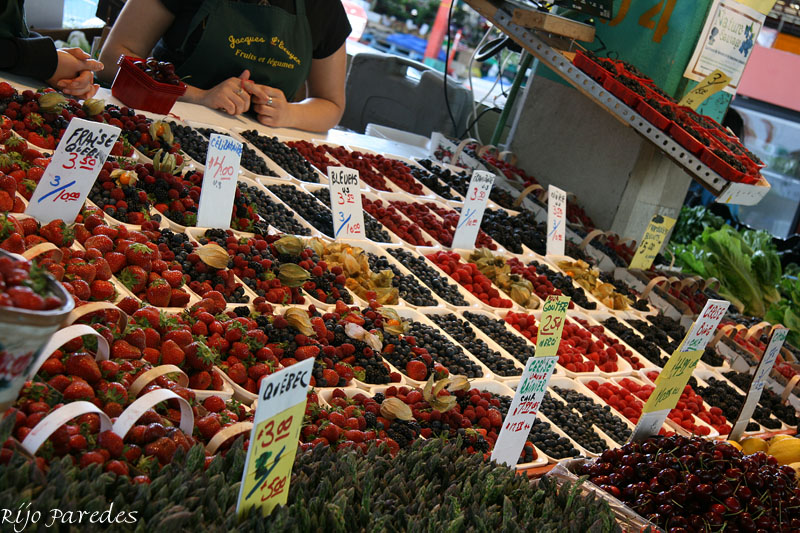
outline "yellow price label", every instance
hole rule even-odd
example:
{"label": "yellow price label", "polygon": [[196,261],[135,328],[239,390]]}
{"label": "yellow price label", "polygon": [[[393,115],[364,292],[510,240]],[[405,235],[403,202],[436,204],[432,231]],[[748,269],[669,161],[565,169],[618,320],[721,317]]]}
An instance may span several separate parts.
{"label": "yellow price label", "polygon": [[697,86],[684,96],[678,105],[687,106],[695,110],[710,96],[724,89],[732,79],[719,69],[717,69],[700,82]]}
{"label": "yellow price label", "polygon": [[655,388],[645,404],[641,412],[646,413],[664,410],[671,410],[676,406],[681,395],[704,351],[700,350],[683,352],[675,350],[655,382]]}
{"label": "yellow price label", "polygon": [[545,301],[543,307],[537,335],[537,339],[535,357],[541,357],[556,356],[563,330],[567,309],[571,298],[564,296],[550,295]]}
{"label": "yellow price label", "polygon": [[244,478],[243,497],[240,503],[240,513],[254,506],[260,507],[265,517],[269,515],[276,506],[286,504],[288,497],[289,482],[298,445],[305,409],[305,403],[299,403],[254,427],[255,440],[250,442],[248,452],[248,468]]}
{"label": "yellow price label", "polygon": [[655,215],[648,224],[640,244],[630,264],[629,268],[646,270],[650,268],[664,241],[667,235],[677,220],[675,219],[661,215]]}

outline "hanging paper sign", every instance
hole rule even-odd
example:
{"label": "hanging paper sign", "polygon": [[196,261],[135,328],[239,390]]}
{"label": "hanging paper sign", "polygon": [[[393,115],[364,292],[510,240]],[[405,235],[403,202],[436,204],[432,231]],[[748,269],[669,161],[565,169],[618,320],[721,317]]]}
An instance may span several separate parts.
{"label": "hanging paper sign", "polygon": [[704,79],[693,89],[682,98],[679,105],[683,106],[687,106],[695,110],[709,97],[724,89],[732,79],[719,69],[716,69]]}
{"label": "hanging paper sign", "polygon": [[489,172],[474,170],[472,176],[460,215],[457,227],[452,242],[452,248],[474,249],[480,226],[495,178],[494,174]]}
{"label": "hanging paper sign", "polygon": [[646,270],[650,268],[664,241],[667,235],[674,225],[676,221],[676,219],[660,215],[655,215],[648,224],[640,244],[630,264],[629,268]]}
{"label": "hanging paper sign", "polygon": [[517,462],[530,430],[533,425],[541,403],[558,359],[557,357],[531,357],[527,361],[513,400],[504,421],[491,456],[491,460],[513,467]]}
{"label": "hanging paper sign", "polygon": [[551,185],[548,188],[547,238],[546,251],[546,255],[564,255],[565,249],[566,203],[567,205],[567,199],[565,191]]}
{"label": "hanging paper sign", "polygon": [[741,437],[747,426],[761,397],[766,381],[779,354],[788,334],[789,330],[785,328],[776,328],[773,332],[769,343],[765,351],[757,368],[745,401],[728,438],[730,440],[738,441]]}
{"label": "hanging paper sign", "polygon": [[297,450],[305,409],[314,360],[310,358],[294,364],[263,379],[260,387],[258,399],[237,505],[237,514],[241,514],[254,507],[260,509],[264,516],[269,515],[275,507],[287,503],[292,468]]}
{"label": "hanging paper sign", "polygon": [[567,296],[562,296],[550,295],[545,301],[542,308],[542,313],[537,334],[537,339],[535,357],[555,356],[559,347],[563,331],[567,309],[571,298]]}
{"label": "hanging paper sign", "polygon": [[209,141],[201,194],[198,207],[197,222],[198,227],[229,229],[240,164],[243,147],[242,143],[228,136],[216,134],[211,134]]}
{"label": "hanging paper sign", "polygon": [[330,200],[331,204],[333,220],[334,238],[365,239],[365,229],[360,189],[360,179],[358,171],[350,168],[329,166],[328,171]]}
{"label": "hanging paper sign", "polygon": [[59,219],[67,223],[74,222],[85,200],[114,145],[120,133],[120,128],[106,124],[77,118],[73,118],[69,123],[61,139],[30,200],[25,213],[44,223]]}

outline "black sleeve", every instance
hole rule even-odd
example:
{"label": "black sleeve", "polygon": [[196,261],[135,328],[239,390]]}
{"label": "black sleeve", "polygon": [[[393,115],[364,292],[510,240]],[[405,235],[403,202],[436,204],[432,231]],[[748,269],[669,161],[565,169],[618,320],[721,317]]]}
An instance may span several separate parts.
{"label": "black sleeve", "polygon": [[160,0],[161,4],[163,4],[165,8],[174,14],[178,14],[184,6],[183,4],[186,3],[182,0]]}
{"label": "black sleeve", "polygon": [[48,80],[55,72],[58,61],[56,49],[52,39],[34,34],[28,38],[0,38],[0,70],[4,70],[18,75],[32,77],[41,80]]}
{"label": "black sleeve", "polygon": [[340,48],[352,31],[347,15],[341,1],[323,0],[311,1],[307,1],[308,16],[314,48],[312,56],[315,59],[322,59],[328,57]]}

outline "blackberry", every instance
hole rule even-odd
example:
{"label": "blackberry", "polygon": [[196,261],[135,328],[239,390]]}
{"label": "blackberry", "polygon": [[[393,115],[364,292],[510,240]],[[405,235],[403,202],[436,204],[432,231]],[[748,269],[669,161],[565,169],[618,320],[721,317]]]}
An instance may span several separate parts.
{"label": "blackberry", "polygon": [[440,333],[432,327],[418,322],[411,322],[407,334],[415,337],[418,346],[424,347],[429,352],[433,359],[448,368],[450,374],[463,375],[473,379],[483,376],[483,371],[466,355],[461,347],[453,344]]}
{"label": "blackberry", "polygon": [[[612,284],[619,293],[629,298],[634,303],[630,306],[636,310],[645,311],[649,311],[648,300],[640,298],[638,293],[631,288],[627,283],[614,277],[613,273],[607,272],[600,272],[600,280],[606,283]],[[617,265],[625,267],[627,265]]]}
{"label": "blackberry", "polygon": [[296,149],[289,146],[280,141],[275,137],[270,138],[259,134],[256,130],[249,130],[241,133],[242,137],[252,144],[268,157],[292,176],[302,181],[314,183],[319,183],[319,178],[316,172],[308,162]]}
{"label": "blackberry", "polygon": [[512,332],[507,329],[503,320],[499,319],[495,319],[467,311],[463,311],[463,316],[482,331],[507,352],[517,358],[517,360],[525,364],[529,358],[535,356],[535,348],[523,338]]}
{"label": "blackberry", "polygon": [[441,298],[452,305],[468,307],[468,303],[459,292],[458,287],[439,275],[434,269],[429,266],[424,258],[418,257],[408,251],[401,248],[389,248],[387,251]]}
{"label": "blackberry", "polygon": [[[454,172],[449,169],[440,167],[427,159],[423,159],[418,161],[420,165],[424,167],[434,178],[458,192],[462,197],[466,197],[468,187],[471,177],[466,171]],[[438,192],[425,181],[421,180],[427,185],[438,194]],[[457,199],[455,198],[447,198],[450,199]]]}
{"label": "blackberry", "polygon": [[631,434],[631,430],[618,416],[614,414],[610,406],[606,405],[601,405],[597,403],[589,397],[577,391],[563,388],[557,386],[553,386],[553,390],[569,404],[569,406],[581,413],[583,419],[589,423],[598,427],[616,442],[622,445],[627,442]]}
{"label": "blackberry", "polygon": [[569,296],[574,303],[583,309],[594,310],[597,308],[597,303],[589,301],[583,288],[574,283],[571,277],[555,271],[545,264],[536,261],[532,261],[527,264],[536,268],[537,272],[547,277],[554,287],[560,290],[564,295]]}
{"label": "blackberry", "polygon": [[593,430],[592,423],[586,420],[579,414],[573,411],[562,401],[554,397],[548,392],[545,396],[541,404],[541,411],[557,426],[585,449],[593,453],[600,453],[608,448],[608,444]]}
{"label": "blackberry", "polygon": [[425,168],[414,167],[410,167],[411,172],[415,179],[422,183],[435,193],[441,197],[448,200],[460,200],[457,196],[453,194],[450,186],[438,176],[438,172],[449,172],[449,170],[443,170],[436,167],[428,160],[423,160],[418,162]]}
{"label": "blackberry", "polygon": [[[789,426],[798,426],[797,414],[794,408],[790,405],[783,405],[781,397],[768,387],[764,387],[762,393],[759,404]],[[752,375],[741,373],[734,371],[724,372],[723,375],[741,389],[745,391],[749,391],[752,381]]]}
{"label": "blackberry", "polygon": [[638,331],[647,339],[657,345],[667,353],[671,353],[679,347],[681,341],[675,340],[671,341],[667,335],[661,329],[642,320],[635,319],[627,320],[627,323]]}
{"label": "blackberry", "polygon": [[431,314],[425,315],[463,346],[468,349],[471,354],[478,359],[497,375],[506,377],[522,375],[522,370],[515,366],[513,361],[492,349],[482,340],[478,338],[470,324],[451,313],[446,315]]}
{"label": "blackberry", "polygon": [[422,307],[427,306],[437,306],[438,302],[433,296],[428,288],[421,285],[417,279],[411,276],[402,274],[399,269],[389,262],[387,258],[370,253],[367,253],[368,262],[370,269],[374,272],[379,272],[385,270],[391,270],[394,276],[392,279],[392,286],[398,289],[399,294],[402,299],[411,305]]}
{"label": "blackberry", "polygon": [[[382,224],[376,220],[367,212],[363,210],[363,214],[365,226],[365,234],[367,238],[375,242],[380,242],[382,243],[391,242],[391,238],[384,228]],[[319,189],[311,193],[330,210],[331,206],[330,201],[330,195],[328,189]]]}
{"label": "blackberry", "polygon": [[[695,390],[703,399],[707,403],[712,406],[720,408],[723,412],[724,416],[729,420],[735,420],[738,415],[745,400],[745,396],[736,391],[733,387],[726,382],[717,379],[712,376],[706,380],[708,386],[704,387],[699,387]],[[755,408],[752,419],[761,424],[764,428],[773,430],[781,427],[780,421],[774,417],[771,416],[769,411],[760,405]],[[750,431],[754,431],[758,429],[756,424],[750,422],[745,430]]]}
{"label": "blackberry", "polygon": [[669,358],[662,356],[659,346],[647,339],[642,337],[633,330],[620,322],[615,317],[610,317],[602,322],[602,324],[644,357],[654,364],[663,368]]}
{"label": "blackberry", "polygon": [[419,435],[420,429],[419,424],[413,421],[406,421],[398,419],[395,419],[387,431],[387,436],[396,441],[401,448],[407,448]]}
{"label": "blackberry", "polygon": [[378,404],[382,403],[385,398],[384,394],[379,392],[374,395],[373,398]]}
{"label": "blackberry", "polygon": [[180,144],[182,150],[188,154],[193,159],[204,166],[207,158],[208,140],[202,134],[189,126],[178,124],[174,122],[169,122],[170,127],[176,142]]}
{"label": "blackberry", "polygon": [[[240,165],[252,173],[263,176],[274,177],[278,177],[276,173],[269,168],[265,160],[247,145],[243,143],[242,157],[241,155]],[[211,134],[215,134],[225,135],[224,133],[208,128],[199,128],[198,131],[209,139]],[[205,164],[205,157],[198,162]]]}

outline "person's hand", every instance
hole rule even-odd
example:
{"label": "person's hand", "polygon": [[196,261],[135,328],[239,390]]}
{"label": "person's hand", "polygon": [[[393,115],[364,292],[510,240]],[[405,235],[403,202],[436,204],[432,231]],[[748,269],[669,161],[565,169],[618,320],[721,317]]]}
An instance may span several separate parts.
{"label": "person's hand", "polygon": [[259,122],[264,125],[274,127],[286,127],[290,125],[290,105],[287,101],[283,91],[268,86],[260,85],[250,82],[253,86],[247,85],[248,89],[251,93],[253,108]]}
{"label": "person's hand", "polygon": [[59,89],[63,92],[79,99],[85,99],[94,95],[100,86],[94,84],[94,72],[103,70],[103,64],[94,60],[80,48],[57,49],[58,62],[56,70],[51,78],[47,80],[48,84]]}
{"label": "person's hand", "polygon": [[249,78],[249,71],[245,70],[241,76],[227,79],[214,87],[205,91],[196,102],[210,108],[222,110],[231,115],[238,115],[247,111],[250,107],[251,100],[250,95],[244,86],[244,82]]}

